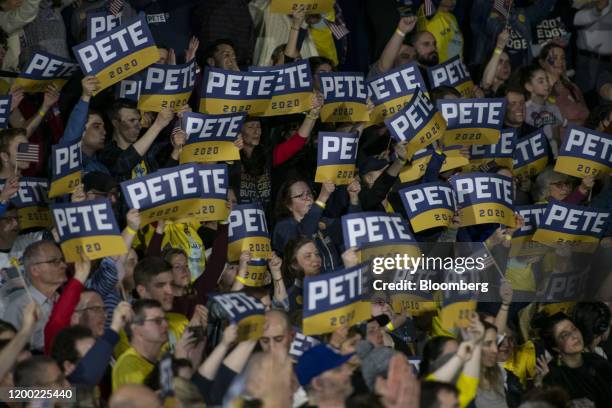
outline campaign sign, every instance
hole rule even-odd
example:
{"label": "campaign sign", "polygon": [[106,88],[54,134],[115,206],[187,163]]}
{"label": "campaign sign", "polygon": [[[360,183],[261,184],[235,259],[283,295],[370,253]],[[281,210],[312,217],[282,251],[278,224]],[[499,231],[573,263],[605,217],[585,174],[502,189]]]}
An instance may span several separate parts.
{"label": "campaign sign", "polygon": [[61,89],[65,84],[73,73],[79,70],[79,66],[74,61],[44,52],[35,52],[31,57],[25,69],[21,71],[15,82],[15,86],[21,86],[25,92],[34,93],[44,92],[51,83]]}
{"label": "campaign sign", "polygon": [[362,280],[369,271],[369,264],[365,263],[355,267],[315,276],[308,276],[304,278],[303,331],[304,335],[318,335],[332,332],[342,326],[348,327],[354,325],[371,317],[371,304],[365,301],[362,285]]}
{"label": "campaign sign", "polygon": [[320,86],[324,99],[324,105],[321,110],[320,115],[322,122],[366,122],[370,120],[367,103],[367,90],[363,74],[351,72],[319,72]]}
{"label": "campaign sign", "polygon": [[[48,206],[48,195],[49,183],[47,179],[26,177],[21,177],[19,181],[19,190],[10,200],[13,205],[17,207],[19,226],[21,230],[37,227],[48,228],[52,227],[52,221]],[[5,180],[0,180],[0,191],[4,188]]]}
{"label": "campaign sign", "polygon": [[298,327],[293,327],[294,337],[289,350],[289,355],[292,359],[297,360],[304,352],[313,347],[321,343],[320,341],[313,337],[304,335]]}
{"label": "campaign sign", "polygon": [[100,82],[100,88],[98,92],[144,69],[159,60],[159,54],[152,35],[147,24],[144,13],[140,13],[138,17],[95,38],[84,42],[72,48],[84,74],[95,76]]}
{"label": "campaign sign", "polygon": [[179,157],[180,163],[199,162],[212,162],[240,160],[240,151],[234,144],[241,131],[243,123],[246,118],[246,114],[235,114],[213,115],[185,112],[181,121],[181,127],[186,133],[188,138],[186,143],[183,147]]}
{"label": "campaign sign", "polygon": [[291,14],[303,6],[307,14],[313,14],[328,13],[333,11],[335,0],[272,0],[270,6],[270,12],[274,13]]}
{"label": "campaign sign", "polygon": [[355,133],[327,132],[319,132],[318,141],[317,168],[315,178],[315,182],[321,182],[331,181],[338,185],[350,184],[356,173],[356,161],[359,135]]}
{"label": "campaign sign", "polygon": [[271,67],[249,67],[249,72],[266,73],[270,74],[275,73],[277,74],[272,98],[263,116],[274,116],[298,113],[310,110],[313,91],[313,81],[309,63],[307,59],[292,63]]}
{"label": "campaign sign", "polygon": [[472,145],[477,144],[482,145],[498,143],[505,114],[506,102],[504,98],[499,99],[444,99],[437,102],[438,109],[447,122],[447,127],[444,136],[444,145]]}
{"label": "campaign sign", "polygon": [[[406,183],[417,180],[424,176],[428,165],[431,159],[434,150],[432,145],[430,145],[414,153],[410,163],[400,171],[399,178],[402,183]],[[446,157],[439,172],[443,172],[466,166],[469,162],[467,158],[461,154],[461,146],[451,146],[447,147],[444,147],[442,151]]]}
{"label": "campaign sign", "polygon": [[150,111],[159,112],[164,108],[169,108],[175,112],[188,105],[188,101],[191,95],[195,83],[196,69],[195,60],[189,63],[180,65],[170,65],[154,64],[148,67],[145,72],[145,78],[141,85],[140,92],[140,97],[138,100],[138,108],[143,111]]}
{"label": "campaign sign", "polygon": [[407,150],[409,159],[417,151],[429,145],[443,136],[446,129],[446,122],[442,116],[424,93],[418,90],[412,97],[408,103],[394,116],[386,118],[385,123],[389,130],[393,138],[399,141],[408,141]]}
{"label": "campaign sign", "polygon": [[451,331],[457,328],[465,328],[469,326],[471,316],[475,311],[477,303],[478,291],[469,289],[470,284],[480,283],[486,281],[477,266],[467,270],[463,273],[458,273],[453,270],[445,270],[442,279],[442,283],[451,284],[463,283],[465,290],[460,289],[456,290],[446,290],[442,291],[441,309],[439,314],[441,327],[446,330]]}
{"label": "campaign sign", "polygon": [[429,78],[431,88],[433,89],[443,85],[452,87],[461,93],[462,97],[473,97],[474,84],[468,70],[461,60],[459,56],[457,56],[437,66],[427,68],[427,74]]}
{"label": "campaign sign", "polygon": [[524,175],[530,177],[537,175],[544,170],[548,163],[548,158],[549,146],[546,137],[541,129],[531,134],[517,140],[515,146],[513,164],[513,172],[515,176]]}
{"label": "campaign sign", "polygon": [[185,217],[187,222],[197,219],[199,221],[226,221],[230,210],[227,205],[227,199],[229,180],[227,164],[196,164],[197,172],[202,184],[201,187],[201,194],[196,209]]}
{"label": "campaign sign", "polygon": [[211,114],[245,113],[254,116],[262,116],[266,114],[277,85],[278,77],[278,72],[249,72],[231,71],[208,67],[204,70],[202,96],[200,103],[200,112]]}
{"label": "campaign sign", "polygon": [[234,206],[232,211],[229,216],[228,245],[228,260],[230,262],[239,260],[241,252],[250,251],[252,258],[259,259],[268,259],[271,252],[271,245],[264,211],[259,204],[242,204]]}
{"label": "campaign sign", "polygon": [[135,208],[139,210],[144,225],[161,220],[177,220],[197,211],[202,193],[202,181],[198,171],[198,167],[194,164],[187,164],[160,170],[139,178],[125,181],[121,183],[122,193],[129,208]]}
{"label": "campaign sign", "polygon": [[52,145],[51,162],[52,173],[49,194],[50,198],[72,193],[81,182],[82,169],[81,154],[81,140],[75,142]]}
{"label": "campaign sign", "polygon": [[600,132],[581,127],[574,125],[570,125],[565,130],[565,137],[559,153],[555,167],[555,171],[577,177],[582,178],[589,176],[600,178],[608,174],[612,171],[612,135],[604,132]]}
{"label": "campaign sign", "polygon": [[114,15],[107,10],[100,10],[98,11],[91,11],[87,13],[86,17],[87,35],[87,39],[90,40],[94,39],[98,36],[106,33],[121,25],[122,19],[122,11],[116,15]]}
{"label": "campaign sign", "polygon": [[400,190],[399,194],[409,219],[414,232],[419,232],[427,229],[439,227],[447,227],[452,221],[456,205],[453,191],[447,183],[441,182],[433,182],[431,183],[420,184]]}
{"label": "campaign sign", "polygon": [[8,128],[10,114],[11,104],[11,99],[12,99],[11,95],[0,96],[0,129],[4,129]]}
{"label": "campaign sign", "polygon": [[499,166],[507,168],[512,171],[513,167],[513,159],[516,141],[517,130],[512,128],[502,130],[498,143],[492,144],[474,144],[470,146],[470,160],[468,165],[463,168],[464,172],[478,171],[482,165],[493,162]]}
{"label": "campaign sign", "polygon": [[570,313],[576,302],[580,300],[591,300],[586,297],[589,292],[589,281],[593,280],[592,276],[586,268],[582,271],[560,272],[554,271],[547,277],[540,301],[543,302],[555,302],[552,304],[549,303],[545,309],[547,313],[554,312],[562,312],[567,313],[569,308]]}
{"label": "campaign sign", "polygon": [[268,271],[267,261],[262,259],[258,259],[250,261],[247,265],[247,273],[244,278],[244,285],[251,287],[259,287],[264,286],[270,283],[270,279]]}
{"label": "campaign sign", "polygon": [[413,256],[420,256],[420,252],[411,233],[410,228],[405,219],[398,214],[391,214],[383,212],[361,212],[344,215],[341,220],[342,225],[344,248],[356,247],[360,249],[359,255],[362,262],[378,257],[394,256],[398,253],[407,253]]}
{"label": "campaign sign", "polygon": [[456,194],[457,204],[462,227],[473,225],[491,223],[499,223],[511,227],[515,226],[512,193],[513,195],[512,179],[505,176],[486,173],[466,173],[451,178],[450,182]]}
{"label": "campaign sign", "polygon": [[220,294],[212,296],[213,301],[219,304],[224,311],[228,320],[233,324],[236,324],[238,333],[237,342],[254,339],[258,339],[263,334],[265,319],[265,307],[258,299],[241,292],[230,293]]}
{"label": "campaign sign", "polygon": [[89,259],[97,259],[109,256],[121,255],[128,251],[119,229],[109,199],[71,203],[60,203],[51,205],[54,223],[58,233],[61,248],[67,262],[77,262],[81,260],[81,253],[85,254]]}
{"label": "campaign sign", "polygon": [[576,251],[589,246],[581,244],[592,244],[593,250],[605,231],[610,216],[610,212],[595,208],[569,204],[559,201],[554,200],[548,203],[545,213],[533,237],[533,240],[548,245],[562,243],[572,245]]}
{"label": "campaign sign", "polygon": [[547,251],[547,248],[541,244],[533,241],[532,239],[541,222],[544,218],[547,206],[546,204],[535,204],[515,207],[516,212],[524,218],[524,225],[515,231],[512,237],[510,253],[511,256],[525,256],[538,255]]}
{"label": "campaign sign", "polygon": [[368,92],[372,102],[375,107],[371,114],[370,121],[371,124],[376,124],[384,122],[386,118],[390,117],[401,111],[417,91],[428,92],[416,62],[412,62],[383,74],[378,75],[367,81]]}
{"label": "campaign sign", "polygon": [[145,79],[146,71],[141,71],[127,78],[122,80],[115,85],[115,98],[123,98],[131,100],[135,102],[139,101],[142,85]]}
{"label": "campaign sign", "polygon": [[411,316],[419,316],[425,313],[437,310],[437,304],[434,299],[433,293],[429,291],[419,289],[419,282],[422,280],[437,281],[439,277],[437,271],[418,269],[416,271],[409,269],[404,270],[394,270],[393,277],[389,282],[400,283],[405,281],[412,282],[416,285],[416,289],[402,292],[398,291],[393,291],[390,297],[391,305],[394,312],[400,314],[408,313]]}

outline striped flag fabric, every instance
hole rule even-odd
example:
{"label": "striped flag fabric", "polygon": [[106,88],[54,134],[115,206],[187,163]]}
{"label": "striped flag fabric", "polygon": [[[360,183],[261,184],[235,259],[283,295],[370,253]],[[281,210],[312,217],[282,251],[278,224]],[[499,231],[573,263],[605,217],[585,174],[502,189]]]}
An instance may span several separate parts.
{"label": "striped flag fabric", "polygon": [[326,19],[324,20],[326,24],[332,33],[332,34],[336,40],[340,40],[349,34],[350,32],[348,29],[344,20],[342,12],[339,6],[336,3],[334,7],[335,15],[335,21],[330,21]]}
{"label": "striped flag fabric", "polygon": [[493,7],[494,10],[496,11],[505,18],[507,19],[510,13],[511,4],[511,0],[495,0]]}
{"label": "striped flag fabric", "polygon": [[433,5],[433,0],[425,0],[424,3],[424,12],[426,17],[429,18],[433,16],[435,14],[436,10],[434,3]]}
{"label": "striped flag fabric", "polygon": [[108,9],[110,13],[116,16],[122,11],[124,3],[124,0],[110,0],[108,5]]}
{"label": "striped flag fabric", "polygon": [[16,157],[16,161],[33,162],[38,162],[39,158],[40,149],[37,144],[22,143],[18,145]]}

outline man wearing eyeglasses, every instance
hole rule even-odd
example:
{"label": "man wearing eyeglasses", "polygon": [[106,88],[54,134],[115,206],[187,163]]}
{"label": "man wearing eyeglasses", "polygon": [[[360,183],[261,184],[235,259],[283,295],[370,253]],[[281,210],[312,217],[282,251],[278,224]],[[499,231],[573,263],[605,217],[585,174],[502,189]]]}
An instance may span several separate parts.
{"label": "man wearing eyeglasses", "polygon": [[41,307],[41,315],[31,340],[32,349],[44,350],[44,330],[57,297],[57,290],[67,281],[66,270],[66,264],[62,253],[58,246],[52,241],[42,240],[29,245],[24,252],[23,259],[27,282],[27,290],[19,289],[9,295],[3,319],[11,323],[17,328],[21,328],[25,306],[30,302],[30,293],[34,301]]}
{"label": "man wearing eyeglasses", "polygon": [[147,299],[142,299],[135,302],[133,306],[133,320],[125,328],[127,334],[130,339],[130,346],[118,359],[112,370],[112,385],[113,391],[125,384],[142,384],[154,368],[158,360],[163,345],[168,339],[168,322],[161,304],[157,300]]}

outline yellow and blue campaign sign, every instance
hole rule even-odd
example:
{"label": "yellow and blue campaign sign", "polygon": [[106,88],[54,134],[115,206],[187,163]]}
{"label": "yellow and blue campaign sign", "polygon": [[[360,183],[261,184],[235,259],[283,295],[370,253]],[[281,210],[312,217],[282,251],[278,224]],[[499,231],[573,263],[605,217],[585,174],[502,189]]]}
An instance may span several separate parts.
{"label": "yellow and blue campaign sign", "polygon": [[259,259],[255,259],[250,261],[247,265],[247,273],[244,278],[245,286],[254,287],[259,287],[264,286],[270,283],[270,277],[268,273],[268,268],[266,260]]}
{"label": "yellow and blue campaign sign", "polygon": [[388,118],[402,111],[404,107],[418,91],[427,92],[427,89],[416,62],[412,62],[392,70],[384,74],[378,75],[367,81],[368,93],[375,107],[370,118],[370,123],[375,124],[382,123]]}
{"label": "yellow and blue campaign sign", "polygon": [[469,164],[462,169],[467,172],[476,171],[483,165],[492,162],[501,167],[506,167],[512,171],[513,167],[515,145],[517,137],[517,129],[510,128],[502,130],[498,143],[492,144],[473,144],[470,148],[470,159]]}
{"label": "yellow and blue campaign sign", "polygon": [[515,211],[524,218],[524,225],[515,231],[512,237],[510,256],[528,256],[541,254],[547,250],[543,245],[532,240],[535,233],[544,217],[547,208],[547,204],[535,204],[515,207]]}
{"label": "yellow and blue campaign sign", "polygon": [[272,0],[270,6],[270,12],[274,13],[291,14],[303,6],[307,14],[313,14],[328,13],[332,11],[336,0]]}
{"label": "yellow and blue campaign sign", "polygon": [[277,73],[272,98],[263,116],[274,116],[305,112],[310,110],[313,91],[313,81],[309,63],[307,59],[292,63],[271,67],[249,67],[249,72],[266,73]]}
{"label": "yellow and blue campaign sign", "polygon": [[313,337],[304,335],[300,330],[300,328],[294,326],[293,329],[294,333],[294,337],[289,350],[288,354],[293,360],[297,360],[304,352],[316,345],[320,344],[320,341]]}
{"label": "yellow and blue campaign sign", "polygon": [[109,199],[71,203],[61,203],[50,205],[54,221],[60,240],[60,246],[67,262],[77,262],[81,260],[81,253],[85,254],[90,259],[97,259],[109,256],[121,255],[128,251],[119,229]]}
{"label": "yellow and blue campaign sign", "polygon": [[464,295],[454,294],[454,291],[444,291],[444,294],[452,294],[449,296],[444,296],[444,298],[440,312],[440,322],[443,329],[450,331],[456,328],[467,328],[470,323],[470,318],[476,309],[477,301],[473,300],[473,295]]}
{"label": "yellow and blue campaign sign", "polygon": [[137,102],[139,101],[142,84],[145,79],[146,71],[141,71],[127,78],[122,80],[115,85],[115,98],[125,98]]}
{"label": "yellow and blue campaign sign", "polygon": [[[393,277],[389,282],[402,284],[402,282],[413,282],[415,286],[415,290],[396,291],[392,292],[390,299],[392,308],[395,313],[402,314],[408,313],[411,316],[419,316],[437,309],[437,303],[434,299],[433,292],[426,290],[419,289],[419,281],[438,281],[438,272],[424,269],[405,269],[403,270],[395,270]],[[376,289],[375,282],[374,289]]]}
{"label": "yellow and blue campaign sign", "polygon": [[409,219],[413,232],[419,232],[427,229],[439,227],[447,227],[451,223],[456,207],[454,193],[450,186],[446,183],[442,182],[431,182],[417,185],[400,190],[399,194]]}
{"label": "yellow and blue campaign sign", "polygon": [[159,53],[143,13],[140,13],[138,17],[95,38],[84,42],[72,48],[84,74],[95,76],[100,82],[100,88],[98,92],[146,68],[159,60]]}
{"label": "yellow and blue campaign sign", "polygon": [[190,214],[188,218],[194,218],[200,221],[224,221],[227,219],[229,212],[227,205],[227,198],[229,182],[228,168],[226,164],[198,164],[197,167],[198,174],[202,184],[202,189],[199,202],[196,211]]}
{"label": "yellow and blue campaign sign", "polygon": [[238,334],[237,341],[241,341],[257,339],[263,334],[265,319],[265,307],[258,299],[241,292],[220,294],[212,296],[213,301],[220,305],[225,313],[225,317],[233,324],[237,325]]}
{"label": "yellow and blue campaign sign", "polygon": [[72,193],[81,183],[82,168],[81,157],[81,140],[75,142],[59,144],[52,146],[51,161],[51,167],[52,171],[50,188],[49,193],[50,198]]}
{"label": "yellow and blue campaign sign", "polygon": [[25,92],[36,93],[44,92],[51,83],[61,89],[65,84],[73,73],[79,70],[79,66],[74,61],[44,52],[36,52],[31,57],[24,70],[22,70],[15,81],[15,85],[22,87]]}
{"label": "yellow and blue campaign sign", "polygon": [[318,335],[332,332],[342,326],[348,327],[354,325],[371,317],[371,305],[364,297],[362,282],[369,269],[369,263],[365,263],[355,267],[315,276],[308,276],[304,278],[303,331],[304,335]]}
{"label": "yellow and blue campaign sign", "polygon": [[279,74],[273,71],[269,72],[249,72],[231,71],[208,67],[204,71],[202,96],[199,109],[202,113],[214,114],[245,113],[252,116],[261,116],[265,115],[276,88]]}
{"label": "yellow and blue campaign sign", "polygon": [[499,223],[511,227],[515,226],[513,203],[513,192],[512,179],[505,176],[486,173],[469,173],[457,175],[451,178],[450,182],[456,194],[457,204],[462,227],[490,223]]}
{"label": "yellow and blue campaign sign", "polygon": [[252,258],[259,259],[268,259],[271,252],[271,245],[264,211],[259,204],[242,204],[234,206],[232,211],[229,216],[228,243],[228,260],[230,262],[239,260],[241,252],[250,251]]}
{"label": "yellow and blue campaign sign", "polygon": [[[424,176],[428,165],[431,159],[434,150],[432,145],[430,145],[416,152],[415,152],[409,164],[401,170],[399,176],[401,183],[406,183],[417,180]],[[450,146],[446,147],[443,147],[442,151],[446,157],[439,172],[448,171],[457,168],[465,167],[469,162],[467,158],[461,154],[461,146]]]}
{"label": "yellow and blue campaign sign", "polygon": [[417,151],[429,145],[443,136],[446,129],[446,122],[436,108],[425,95],[419,89],[412,97],[408,103],[395,115],[385,119],[385,123],[390,132],[391,136],[398,141],[409,141],[407,148],[409,159]]}
{"label": "yellow and blue campaign sign", "polygon": [[[533,240],[548,245],[563,243],[580,246],[583,244],[597,244],[604,233],[610,217],[610,212],[605,211],[595,208],[569,204],[559,201],[549,202],[544,215],[533,237]],[[593,250],[596,245],[592,245]]]}
{"label": "yellow and blue campaign sign", "polygon": [[0,129],[7,129],[9,122],[10,111],[11,105],[11,95],[4,95],[0,97]]}
{"label": "yellow and blue campaign sign", "polygon": [[521,175],[525,175],[530,177],[538,174],[544,170],[548,163],[549,147],[546,137],[541,129],[517,140],[515,145],[513,165],[513,172],[515,176]]}
{"label": "yellow and blue campaign sign", "polygon": [[195,84],[196,68],[195,60],[189,63],[180,65],[169,65],[155,64],[148,67],[145,72],[144,80],[141,84],[140,92],[140,96],[138,100],[138,108],[144,111],[160,112],[164,108],[169,108],[175,112],[187,105]]}
{"label": "yellow and blue campaign sign", "polygon": [[495,144],[499,141],[501,129],[503,127],[506,105],[505,99],[444,99],[437,102],[438,109],[448,124],[444,136],[444,145],[454,145]]}
{"label": "yellow and blue campaign sign", "polygon": [[321,182],[331,181],[338,185],[350,184],[356,173],[356,163],[359,135],[355,133],[327,132],[319,132],[318,141],[317,168],[315,178],[315,182]]}
{"label": "yellow and blue campaign sign", "polygon": [[145,176],[126,181],[121,183],[122,193],[129,208],[139,209],[143,225],[156,221],[181,219],[193,213],[198,211],[202,192],[202,182],[197,164],[186,164],[175,167],[156,171]]}
{"label": "yellow and blue campaign sign", "polygon": [[106,33],[121,25],[122,19],[122,11],[116,15],[114,15],[107,10],[103,10],[99,11],[94,11],[88,12],[86,16],[87,38],[89,40],[95,39],[99,35]]}
{"label": "yellow and blue campaign sign", "polygon": [[575,125],[570,125],[565,130],[565,137],[557,158],[555,166],[555,171],[577,177],[582,178],[589,176],[600,178],[608,174],[612,171],[612,137],[610,134],[580,127]]}
{"label": "yellow and blue campaign sign", "polygon": [[356,247],[360,249],[359,257],[363,261],[370,260],[377,257],[394,256],[399,253],[407,253],[413,256],[420,256],[420,252],[412,235],[407,221],[398,214],[381,212],[361,212],[343,215],[341,219],[342,224],[343,240],[345,248]]}
{"label": "yellow and blue campaign sign", "polygon": [[322,122],[366,122],[370,120],[367,103],[367,90],[363,74],[352,72],[319,72],[320,87],[324,98],[324,104],[321,110],[320,115]]}
{"label": "yellow and blue campaign sign", "polygon": [[[50,228],[52,225],[51,215],[48,208],[48,196],[49,184],[48,179],[27,177],[21,177],[19,181],[19,189],[16,195],[10,201],[18,210],[19,225],[22,230],[35,227]],[[0,182],[0,192],[4,186],[5,179]]]}
{"label": "yellow and blue campaign sign", "polygon": [[431,89],[433,89],[443,85],[452,87],[461,93],[462,97],[473,97],[474,84],[467,68],[458,56],[436,66],[427,68],[427,74],[429,78]]}
{"label": "yellow and blue campaign sign", "polygon": [[245,114],[213,115],[185,112],[181,121],[181,127],[186,133],[188,138],[180,154],[180,163],[199,162],[212,162],[240,160],[240,152],[234,143],[239,135],[246,116]]}

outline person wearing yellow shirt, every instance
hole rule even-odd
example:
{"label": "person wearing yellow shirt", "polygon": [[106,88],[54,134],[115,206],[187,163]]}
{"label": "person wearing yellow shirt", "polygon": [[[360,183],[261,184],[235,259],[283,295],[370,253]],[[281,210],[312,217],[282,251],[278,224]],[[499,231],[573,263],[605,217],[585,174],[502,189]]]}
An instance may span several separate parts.
{"label": "person wearing yellow shirt", "polygon": [[[159,302],[164,312],[168,327],[168,345],[164,348],[173,350],[189,322],[187,318],[182,314],[170,312],[174,298],[172,287],[173,278],[171,265],[163,259],[159,257],[146,257],[137,264],[134,270],[134,279],[136,291],[140,299],[152,299]],[[122,333],[118,344],[115,349],[115,356],[118,357],[130,347],[124,332]]]}
{"label": "person wearing yellow shirt", "polygon": [[133,307],[134,318],[131,323],[125,327],[131,339],[130,346],[118,359],[112,370],[112,385],[113,391],[125,384],[142,384],[154,368],[157,362],[163,345],[168,339],[168,323],[161,305],[157,300],[145,299],[136,301]]}
{"label": "person wearing yellow shirt", "polygon": [[440,63],[444,62],[456,56],[462,57],[464,41],[461,30],[455,17],[452,13],[456,5],[456,0],[441,0],[434,15],[429,18],[425,16],[424,6],[421,6],[418,12],[418,18],[417,27],[418,31],[428,31],[435,37],[438,49]]}

